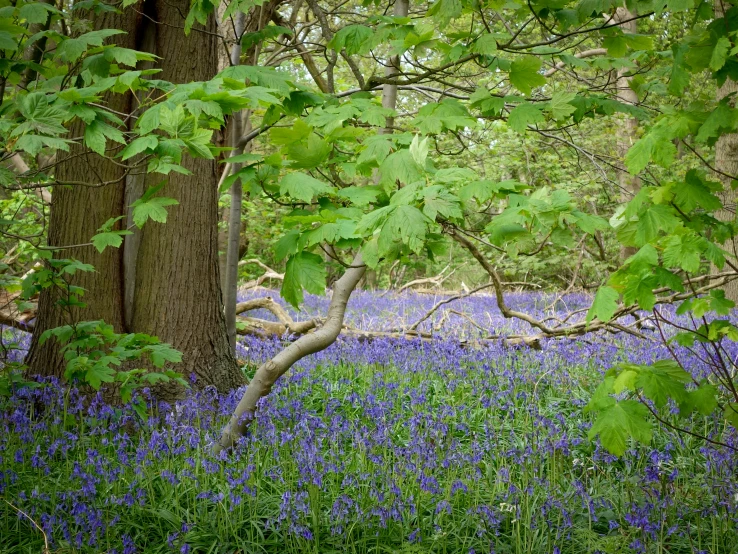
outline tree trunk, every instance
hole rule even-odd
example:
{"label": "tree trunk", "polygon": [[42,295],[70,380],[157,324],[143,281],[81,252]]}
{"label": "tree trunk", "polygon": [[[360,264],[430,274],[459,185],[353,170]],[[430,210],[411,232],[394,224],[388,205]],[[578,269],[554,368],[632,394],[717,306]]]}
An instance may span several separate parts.
{"label": "tree trunk", "polygon": [[[637,138],[638,120],[632,116],[625,115],[617,134],[617,148],[618,156],[622,161]],[[618,179],[620,191],[620,198],[622,203],[627,203],[637,194],[641,187],[640,177],[632,175],[623,167],[619,172]],[[630,69],[620,67],[617,71],[617,97],[620,102],[635,105],[639,102],[635,92],[629,87],[633,76],[629,75]],[[637,32],[637,26],[632,14],[626,7],[618,7],[614,19],[625,33],[633,34]],[[634,247],[622,246],[620,253],[621,263],[626,259],[634,254],[638,249]]]}
{"label": "tree trunk", "polygon": [[[57,341],[51,340],[40,346],[39,338],[45,330],[80,320],[104,320],[120,332],[124,331],[123,317],[122,249],[107,248],[102,254],[91,246],[60,249],[54,256],[58,259],[73,258],[95,266],[95,272],[78,272],[71,279],[72,284],[86,289],[82,300],[88,306],[67,311],[58,306],[60,291],[56,289],[46,289],[40,295],[38,313],[27,361],[29,375],[63,377],[66,364]],[[125,174],[123,168],[90,151],[80,143],[71,147],[69,153],[60,153],[69,161],[63,161],[56,170],[57,182],[104,182],[115,181],[105,186],[97,187],[55,185],[52,198],[48,236],[48,245],[60,247],[89,244],[90,239],[107,220],[124,213]],[[114,28],[128,30],[135,29],[137,14],[130,9],[121,14],[106,12],[95,18],[96,29]],[[131,109],[131,94],[107,95],[107,104],[115,111],[126,113]],[[119,35],[121,47],[135,48],[135,35]],[[70,136],[83,136],[85,124],[78,119],[70,130]]]}
{"label": "tree trunk", "polygon": [[[237,299],[238,266],[240,245],[242,206],[243,202],[243,184],[237,179],[230,188],[230,208],[229,213],[224,286],[224,305],[226,326],[229,344],[235,354],[236,345],[236,315],[235,310]],[[234,156],[237,156],[244,152],[244,147],[237,147],[246,127],[247,133],[250,129],[250,113],[235,113],[231,123],[231,146],[235,147]],[[231,64],[236,65],[240,64],[241,52],[240,36],[244,31],[245,16],[242,12],[236,16],[234,27],[237,42],[233,47],[231,53]],[[236,163],[232,165],[231,173],[236,174],[240,169],[240,164]]]}
{"label": "tree trunk", "polygon": [[[223,311],[218,263],[217,230],[217,173],[215,160],[183,158],[183,164],[192,174],[172,176],[162,192],[179,200],[179,205],[170,208],[166,225],[150,223],[143,229],[137,260],[132,327],[137,331],[157,336],[183,353],[183,360],[177,369],[187,376],[195,374],[197,388],[213,384],[219,391],[226,391],[241,385],[242,377],[228,343]],[[160,78],[175,83],[210,80],[216,73],[218,61],[217,25],[214,18],[210,17],[204,29],[194,29],[188,37],[182,32],[183,18],[190,8],[189,0],[150,0],[145,4],[153,4],[154,13],[149,12],[150,18],[168,25],[157,24],[154,53],[162,60]],[[176,394],[174,390],[160,391],[165,396]],[[168,302],[172,298],[178,298],[177,303]]]}
{"label": "tree trunk", "polygon": [[[183,362],[176,368],[187,376],[194,374],[196,388],[213,385],[222,392],[242,385],[242,376],[227,341],[219,277],[217,243],[217,177],[215,161],[184,156],[182,164],[193,173],[187,177],[173,173],[163,193],[178,199],[179,205],[170,208],[167,224],[148,223],[141,232],[137,255],[125,258],[135,265],[135,272],[123,266],[123,249],[108,248],[100,255],[90,246],[63,251],[60,256],[77,258],[94,265],[97,272],[74,275],[74,284],[85,287],[87,307],[74,313],[74,319],[103,319],[120,331],[135,331],[157,336],[183,352]],[[211,18],[204,29],[194,28],[190,36],[183,34],[184,16],[190,9],[190,0],[148,0],[118,15],[107,14],[95,19],[97,28],[117,28],[127,32],[124,45],[133,48],[153,44],[152,52],[161,58],[159,78],[176,83],[210,80],[217,68],[217,41],[215,20]],[[79,164],[79,158],[61,164],[57,172],[58,180],[90,180],[90,175],[97,175],[101,181],[120,180],[114,184],[99,188],[76,187],[69,190],[57,186],[53,196],[49,241],[53,245],[84,244],[108,218],[126,214],[124,176],[119,166],[88,151],[82,158],[87,164]],[[39,347],[38,339],[43,331],[68,322],[57,306],[53,292],[45,292],[39,302],[39,315],[29,356],[30,372],[34,374],[63,376],[64,364],[58,345],[51,341]],[[130,324],[124,324],[124,275],[128,275],[134,288],[132,311],[125,315]],[[123,112],[131,111],[131,97],[118,95],[109,99],[111,108]],[[162,397],[170,398],[182,392],[166,386],[158,391]],[[80,136],[80,127],[71,130],[70,136]],[[85,151],[83,146],[74,146],[75,152]],[[146,26],[145,21],[158,23]]]}
{"label": "tree trunk", "polygon": [[[395,110],[397,103],[397,86],[390,84],[384,84],[382,95],[382,107]],[[390,77],[400,72],[400,60],[399,56],[391,56],[385,68],[385,77]],[[372,290],[376,289],[378,282],[378,274],[376,270],[367,268],[364,279],[364,287]],[[409,0],[395,0],[393,14],[396,17],[407,17],[409,9]],[[390,116],[385,118],[385,127],[379,130],[379,134],[392,134],[394,130],[394,117]],[[375,184],[378,180],[378,176],[375,175]]]}
{"label": "tree trunk", "polygon": [[302,358],[325,349],[335,341],[342,329],[345,312],[350,296],[364,274],[366,267],[363,263],[361,253],[358,253],[342,277],[335,283],[326,319],[322,326],[312,333],[302,336],[259,367],[236,408],[228,424],[224,429],[219,440],[213,447],[215,453],[230,449],[245,433],[254,418],[259,400],[270,392],[274,383]]}
{"label": "tree trunk", "polygon": [[[716,218],[722,221],[736,221],[736,207],[738,196],[731,186],[732,177],[738,176],[738,134],[733,133],[722,135],[718,140],[715,147],[715,168],[720,172],[717,176],[723,185],[723,192],[719,195],[724,207],[716,213]],[[718,102],[735,92],[729,103],[735,108],[738,91],[738,82],[727,78],[724,84],[718,89],[716,97]],[[738,303],[738,281],[734,280],[724,286],[726,297],[733,301]],[[732,237],[724,247],[728,252],[734,255],[738,254],[738,237]],[[724,12],[731,8],[731,4],[724,4],[716,1],[715,8],[715,18],[724,17]],[[719,272],[716,267],[712,267],[713,274]]]}

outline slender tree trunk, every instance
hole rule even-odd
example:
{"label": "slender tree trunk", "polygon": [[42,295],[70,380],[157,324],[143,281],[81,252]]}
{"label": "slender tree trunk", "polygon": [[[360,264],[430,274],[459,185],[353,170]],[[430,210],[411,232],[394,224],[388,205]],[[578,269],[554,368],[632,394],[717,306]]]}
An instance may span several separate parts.
{"label": "slender tree trunk", "polygon": [[[230,205],[228,227],[228,234],[224,285],[225,299],[224,304],[226,325],[229,344],[235,355],[236,341],[236,312],[239,251],[241,230],[241,216],[243,200],[243,184],[237,179],[230,188]],[[231,54],[231,64],[236,65],[240,64],[241,52],[240,37],[243,33],[245,17],[244,13],[238,13],[234,24],[237,43],[233,46]],[[236,113],[233,118],[231,124],[231,146],[237,146],[244,133],[244,119],[250,122],[249,114]],[[232,166],[231,173],[236,174],[240,169],[241,165],[235,162]],[[233,155],[237,156],[244,152],[244,147],[236,147]]]}
{"label": "slender tree trunk", "polygon": [[[722,135],[718,140],[715,147],[715,168],[720,172],[717,176],[723,185],[723,191],[720,196],[724,208],[715,214],[718,220],[736,222],[736,208],[738,195],[731,185],[732,178],[738,177],[738,133]],[[738,83],[728,77],[725,82],[718,90],[716,95],[718,102],[732,94],[731,105],[735,107],[738,94]],[[724,286],[726,297],[738,303],[738,281],[734,280]],[[719,1],[715,5],[715,18],[721,18],[733,5]],[[738,237],[734,237],[724,246],[732,255],[738,255]],[[714,273],[720,271],[715,267],[711,268]]]}
{"label": "slender tree trunk", "polygon": [[[236,345],[236,314],[238,275],[238,264],[241,254],[242,215],[243,201],[243,186],[240,180],[233,183],[230,193],[230,206],[228,224],[228,232],[224,283],[225,299],[224,305],[227,331],[229,343],[234,353]],[[244,32],[254,32],[263,29],[271,19],[281,0],[273,0],[252,10],[248,18],[241,12],[236,18],[234,27],[237,43],[231,51],[231,64],[238,65],[241,60],[241,47],[239,39]],[[234,115],[231,128],[231,145],[235,147],[234,156],[251,150],[251,143],[239,146],[243,135],[251,132],[251,112],[248,110],[243,113]],[[261,45],[257,43],[246,51],[247,63],[257,65]],[[240,164],[234,164],[231,168],[231,174],[240,170]]]}
{"label": "slender tree trunk", "polygon": [[[622,161],[630,148],[637,139],[638,122],[636,118],[625,115],[617,134],[617,148],[618,156]],[[620,67],[617,71],[617,97],[620,102],[635,105],[639,102],[637,95],[629,86],[633,77],[629,75],[630,69]],[[642,186],[638,176],[631,175],[623,168],[618,175],[618,180],[620,191],[620,199],[622,203],[627,203],[636,195]],[[620,7],[616,9],[615,20],[625,33],[633,34],[637,32],[637,25],[632,13],[626,7]],[[635,253],[638,248],[623,246],[620,252],[621,262]]]}
{"label": "slender tree trunk", "polygon": [[[397,103],[397,85],[386,84],[383,86],[382,101],[382,107],[395,110]],[[390,77],[398,73],[400,69],[400,56],[391,56],[385,68],[385,77]],[[409,10],[409,0],[395,0],[393,11],[393,15],[397,17],[407,17]],[[364,281],[367,288],[374,289],[377,287],[377,271],[373,269],[367,269]],[[392,134],[394,130],[394,117],[390,116],[385,118],[385,127],[379,130],[379,134]],[[375,176],[375,183],[378,177]]]}
{"label": "slender tree trunk", "polygon": [[325,323],[313,333],[304,335],[281,351],[276,356],[259,367],[221,436],[219,442],[214,445],[215,453],[231,448],[245,433],[254,418],[259,400],[270,392],[274,383],[298,361],[307,356],[327,348],[336,340],[342,328],[346,307],[351,294],[364,274],[365,268],[360,253],[355,256],[351,265],[333,287],[332,296]]}

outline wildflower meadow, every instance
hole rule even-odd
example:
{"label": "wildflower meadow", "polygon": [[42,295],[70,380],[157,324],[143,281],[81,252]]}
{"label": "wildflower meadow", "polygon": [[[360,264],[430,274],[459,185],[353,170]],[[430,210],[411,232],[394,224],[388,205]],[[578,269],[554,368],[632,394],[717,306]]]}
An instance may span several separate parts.
{"label": "wildflower meadow", "polygon": [[[152,402],[147,389],[138,393],[148,400],[144,418],[130,406],[116,406],[54,381],[19,388],[0,400],[0,547],[1,553],[72,552],[120,554],[180,552],[225,553],[532,553],[734,553],[738,547],[738,456],[730,449],[657,425],[650,445],[632,443],[619,459],[587,437],[593,418],[583,410],[606,369],[621,360],[647,364],[668,354],[665,347],[629,336],[607,334],[544,341],[541,350],[506,346],[500,341],[474,346],[467,343],[479,332],[459,317],[448,333],[429,340],[381,339],[339,339],[332,347],[304,360],[262,400],[255,424],[233,451],[213,457],[211,448],[242,390],[223,397],[208,388],[173,404]],[[363,292],[352,299],[347,318],[356,325],[392,324],[426,310],[437,297]],[[238,349],[246,374],[281,348],[281,339],[240,338]],[[493,297],[480,296],[459,303],[479,321],[485,319],[495,328],[510,326],[496,311]],[[690,424],[707,437],[721,437],[735,447],[738,437],[720,419],[698,416]],[[518,294],[509,300],[534,313],[550,303],[552,295]],[[571,311],[587,299],[573,294],[560,300]],[[326,299],[309,296],[305,309],[321,309]],[[684,357],[696,374],[701,371],[699,359]]]}

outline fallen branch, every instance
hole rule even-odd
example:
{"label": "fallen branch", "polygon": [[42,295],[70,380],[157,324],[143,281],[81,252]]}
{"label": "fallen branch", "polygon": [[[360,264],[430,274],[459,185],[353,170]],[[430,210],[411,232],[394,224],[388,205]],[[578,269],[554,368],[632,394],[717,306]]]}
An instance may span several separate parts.
{"label": "fallen branch", "polygon": [[236,306],[235,312],[237,315],[247,311],[250,311],[258,309],[266,309],[275,315],[280,322],[286,324],[291,324],[295,322],[286,310],[270,296],[257,298],[238,303]]}
{"label": "fallen branch", "polygon": [[[637,304],[619,307],[609,321],[601,321],[595,317],[589,324],[585,321],[558,327],[552,327],[528,314],[511,309],[506,304],[499,275],[492,265],[473,243],[450,227],[446,229],[451,237],[469,251],[491,277],[499,310],[506,319],[514,318],[525,322],[539,330],[542,336],[549,337],[577,336],[601,330],[624,332],[640,338],[645,338],[643,334],[629,327],[623,326],[617,322],[622,317],[636,313],[640,308]],[[707,281],[707,284],[699,288],[692,288],[688,292],[671,294],[666,296],[656,297],[655,305],[664,304],[671,304],[679,301],[698,296],[738,278],[738,272],[733,271],[712,275],[706,275],[692,279],[687,282],[690,286],[697,282]],[[666,293],[673,289],[665,287],[653,290],[654,295]]]}
{"label": "fallen branch", "polygon": [[236,320],[242,325],[237,325],[237,333],[241,335],[251,335],[264,338],[271,337],[281,337],[286,334],[299,335],[303,335],[311,331],[320,325],[321,319],[314,319],[306,321],[286,323],[282,322],[275,322],[258,318],[246,317],[240,317]]}
{"label": "fallen branch", "polygon": [[423,284],[430,284],[437,287],[443,284],[458,268],[454,268],[449,274],[444,276],[445,272],[449,269],[450,265],[446,265],[438,275],[431,277],[416,279],[409,282],[399,288],[397,292],[399,294],[411,287]]}
{"label": "fallen branch", "polygon": [[265,281],[270,279],[279,280],[284,280],[284,274],[279,273],[274,270],[256,258],[242,260],[237,264],[240,266],[250,264],[254,264],[259,265],[266,272],[254,280],[249,281],[240,287],[242,289],[251,289],[262,285]]}

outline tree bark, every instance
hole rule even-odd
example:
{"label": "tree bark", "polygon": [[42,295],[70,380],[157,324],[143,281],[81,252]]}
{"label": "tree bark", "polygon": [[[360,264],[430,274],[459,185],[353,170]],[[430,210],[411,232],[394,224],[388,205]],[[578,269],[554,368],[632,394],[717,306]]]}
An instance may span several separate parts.
{"label": "tree bark", "polygon": [[[397,103],[397,84],[384,84],[382,91],[382,106],[385,108],[395,110]],[[391,56],[385,68],[385,77],[389,78],[400,72],[400,56]],[[395,0],[393,11],[394,17],[407,17],[409,10],[409,0]],[[364,281],[366,288],[371,290],[376,289],[378,282],[378,275],[376,269],[367,269]],[[379,134],[392,134],[394,130],[394,116],[385,117],[385,127],[379,130]],[[379,177],[375,175],[375,184]]]}
{"label": "tree bark", "polygon": [[[237,180],[231,185],[225,272],[224,302],[226,326],[229,344],[235,355],[236,341],[236,319],[235,308],[237,300],[238,265],[241,228],[241,216],[243,200],[243,184]],[[234,146],[238,144],[244,132],[244,120],[248,121],[246,127],[250,127],[250,119],[249,114],[235,113],[231,123],[231,145]],[[244,30],[245,15],[240,13],[236,16],[234,27],[237,42],[233,47],[231,53],[231,64],[236,65],[240,64],[241,52],[240,38]],[[240,169],[240,164],[236,163],[232,165],[231,173],[235,175]],[[238,156],[244,151],[245,147],[235,147],[234,156]]]}
{"label": "tree bark", "polygon": [[[736,206],[738,199],[738,194],[731,186],[731,176],[738,176],[738,133],[723,134],[718,140],[715,146],[715,168],[720,172],[717,176],[724,187],[720,197],[724,207],[716,213],[716,218],[722,221],[736,222]],[[718,90],[716,97],[718,103],[733,93],[730,101],[731,106],[735,107],[738,94],[738,82],[728,78]],[[732,281],[724,287],[726,297],[733,301],[738,303],[738,282]],[[732,8],[731,4],[715,2],[715,18],[724,17],[725,12]],[[724,247],[733,255],[738,255],[738,237],[732,237]],[[712,267],[713,274],[719,272],[718,268]]]}
{"label": "tree bark", "polygon": [[[224,303],[227,333],[231,349],[235,354],[236,342],[236,311],[238,280],[238,268],[241,255],[242,212],[243,202],[243,184],[238,179],[230,188],[230,201],[224,285],[225,297]],[[240,38],[244,32],[255,32],[265,28],[281,0],[273,0],[251,11],[247,22],[246,14],[240,13],[236,17],[234,28],[237,42],[231,51],[231,64],[238,65],[241,61],[241,49]],[[251,110],[234,115],[231,128],[231,146],[235,148],[234,156],[251,150],[251,143],[242,144],[241,138],[251,131]],[[260,42],[247,50],[246,55],[247,63],[256,65],[259,57]],[[237,173],[241,164],[232,164],[231,173]]]}
{"label": "tree bark", "polygon": [[[184,157],[182,163],[192,174],[172,176],[163,190],[164,194],[176,198],[180,204],[170,208],[166,225],[150,223],[143,229],[136,264],[135,295],[131,325],[135,331],[157,336],[183,353],[183,359],[177,369],[187,376],[195,374],[197,388],[212,384],[220,391],[226,391],[241,385],[242,377],[228,343],[222,306],[217,245],[217,173],[215,160]],[[160,78],[176,84],[208,80],[216,74],[218,61],[217,25],[214,18],[210,17],[204,28],[195,29],[186,37],[181,29],[190,6],[189,0],[155,0],[150,18],[163,24],[156,25],[155,54],[162,60]],[[173,396],[181,392],[168,387],[160,391],[161,397]],[[179,300],[175,303],[166,302],[173,297]]]}
{"label": "tree bark", "polygon": [[[623,160],[629,149],[637,139],[638,120],[626,114],[617,133],[617,147],[618,157]],[[638,104],[638,96],[630,86],[632,78],[629,74],[630,70],[626,68],[617,69],[616,93],[617,99],[621,102],[633,105]],[[627,203],[637,194],[641,187],[641,182],[638,176],[632,175],[624,168],[619,171],[618,180],[620,191],[620,199],[622,203]],[[637,25],[632,13],[626,7],[618,7],[614,16],[614,20],[625,33],[633,34],[637,32]],[[634,247],[622,246],[620,253],[621,263],[626,259],[636,253],[638,249]]]}
{"label": "tree bark", "polygon": [[[241,385],[244,380],[228,343],[222,305],[217,246],[217,178],[215,161],[184,156],[182,164],[193,173],[188,176],[173,174],[163,192],[179,200],[179,205],[170,208],[167,222],[162,225],[150,221],[143,229],[136,255],[127,257],[127,261],[135,264],[135,271],[125,271],[122,249],[108,248],[100,255],[90,246],[63,251],[60,256],[75,257],[95,266],[97,272],[74,275],[74,283],[87,289],[85,299],[89,306],[72,314],[74,319],[103,319],[118,331],[141,332],[156,336],[183,352],[183,362],[176,368],[186,376],[195,375],[197,388],[213,385],[222,392]],[[190,9],[190,0],[146,0],[118,15],[107,13],[94,20],[97,28],[116,28],[126,31],[123,45],[133,49],[151,42],[152,52],[161,59],[159,77],[174,84],[209,80],[216,72],[218,41],[215,22],[212,16],[204,28],[197,26],[188,37],[183,32],[184,16]],[[77,145],[72,153],[82,155],[59,166],[57,180],[90,180],[91,175],[102,181],[118,180],[114,184],[99,188],[75,187],[69,190],[57,186],[53,196],[49,240],[52,245],[85,244],[106,220],[126,213],[124,171],[120,166]],[[43,330],[69,322],[55,303],[56,295],[46,290],[39,301],[39,315],[29,357],[31,374],[63,376],[65,365],[57,345],[52,340],[39,347],[38,340]],[[130,313],[125,316],[130,325],[124,325],[124,278],[126,274],[132,279],[135,292]],[[126,113],[132,108],[130,94],[107,99],[113,109]],[[177,387],[163,387],[157,391],[161,397],[169,399],[182,393]],[[69,136],[80,136],[83,125],[77,124]]]}
{"label": "tree bark", "polygon": [[[59,289],[46,289],[40,294],[38,314],[27,360],[29,375],[63,377],[66,364],[57,342],[52,340],[40,345],[39,338],[45,330],[81,320],[104,320],[120,332],[124,330],[123,315],[122,250],[107,247],[102,254],[89,245],[70,248],[64,248],[55,253],[55,259],[74,258],[94,266],[95,273],[79,272],[72,277],[72,283],[86,290],[83,299],[87,307],[66,310],[57,305],[60,295]],[[55,185],[51,203],[48,242],[49,246],[63,247],[88,244],[91,238],[108,219],[121,215],[124,211],[125,169],[88,150],[83,144],[74,144],[68,153],[62,153],[65,159],[56,170],[56,180],[60,182],[78,181],[83,182],[116,182],[102,187],[72,186]],[[127,10],[121,14],[106,12],[95,18],[95,29],[113,28],[127,30],[135,29],[138,20],[134,11]],[[107,95],[107,104],[115,111],[127,113],[131,107],[131,94]],[[135,36],[130,33],[118,36],[120,46],[135,48]],[[79,119],[71,127],[69,136],[82,136],[85,124]]]}
{"label": "tree bark", "polygon": [[244,435],[255,415],[258,401],[269,393],[274,383],[298,361],[306,356],[325,349],[333,343],[341,332],[346,308],[351,294],[364,274],[366,267],[362,261],[361,253],[358,253],[342,277],[335,283],[330,304],[325,322],[319,329],[309,335],[304,335],[281,351],[276,356],[259,367],[232,416],[230,422],[223,431],[220,439],[214,446],[215,453],[229,449]]}

